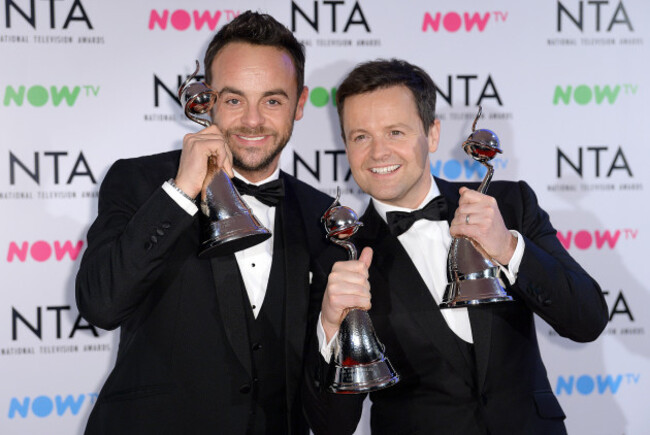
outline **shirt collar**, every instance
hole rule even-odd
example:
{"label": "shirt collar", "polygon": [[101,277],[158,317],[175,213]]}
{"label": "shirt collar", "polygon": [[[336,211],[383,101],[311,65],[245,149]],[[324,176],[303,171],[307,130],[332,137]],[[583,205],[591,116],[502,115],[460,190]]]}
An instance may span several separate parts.
{"label": "shirt collar", "polygon": [[252,182],[246,179],[243,175],[239,173],[233,168],[233,170],[234,176],[246,182],[247,183],[258,186],[268,182],[271,181],[275,180],[279,178],[280,167],[278,166],[274,172],[268,177],[267,178],[257,182]]}
{"label": "shirt collar", "polygon": [[439,189],[435,181],[431,175],[431,185],[429,190],[427,194],[423,200],[417,208],[413,209],[402,207],[397,206],[384,203],[374,198],[372,198],[373,203],[378,213],[383,220],[387,223],[386,213],[394,211],[399,211],[410,212],[419,209],[423,207],[430,201],[434,198],[440,195]]}

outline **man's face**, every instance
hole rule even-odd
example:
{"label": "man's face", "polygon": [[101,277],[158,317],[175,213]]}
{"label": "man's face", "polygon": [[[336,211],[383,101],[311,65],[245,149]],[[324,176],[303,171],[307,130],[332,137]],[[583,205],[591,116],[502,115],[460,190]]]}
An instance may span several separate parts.
{"label": "man's face", "polygon": [[417,111],[415,100],[410,90],[404,86],[400,85],[349,97],[344,100],[343,111],[343,124],[347,155],[353,176],[362,190],[378,200],[393,205],[409,208],[416,208],[424,199],[430,187],[430,167],[428,153],[436,150],[438,144],[440,125],[438,120],[425,132]]}
{"label": "man's face", "polygon": [[302,118],[304,105],[307,97],[307,88],[298,97],[295,69],[291,57],[285,52],[275,47],[251,45],[247,43],[237,42],[225,45],[215,57],[211,66],[212,78],[211,88],[218,92],[218,98],[212,112],[213,120],[224,135],[233,155],[233,166],[251,181],[258,181],[270,176],[277,167],[281,152],[291,136],[294,121]]}

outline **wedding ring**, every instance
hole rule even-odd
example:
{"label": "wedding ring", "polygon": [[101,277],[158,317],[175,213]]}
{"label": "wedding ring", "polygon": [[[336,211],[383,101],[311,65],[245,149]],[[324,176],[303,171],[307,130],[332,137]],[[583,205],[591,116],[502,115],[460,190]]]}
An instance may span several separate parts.
{"label": "wedding ring", "polygon": [[465,223],[468,224],[469,224],[470,215],[468,214],[467,214],[465,219]]}

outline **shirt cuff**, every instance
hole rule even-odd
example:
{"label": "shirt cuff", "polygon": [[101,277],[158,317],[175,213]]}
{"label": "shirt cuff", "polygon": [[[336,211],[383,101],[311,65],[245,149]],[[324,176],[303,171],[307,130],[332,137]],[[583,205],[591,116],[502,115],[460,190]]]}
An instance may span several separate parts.
{"label": "shirt cuff", "polygon": [[197,213],[198,207],[190,200],[185,197],[166,181],[162,185],[163,190],[181,207],[190,215],[193,216]]}
{"label": "shirt cuff", "polygon": [[322,313],[319,315],[317,329],[317,334],[320,352],[323,357],[327,363],[329,363],[332,355],[333,351],[338,335],[338,330],[333,336],[329,343],[326,342],[326,336],[321,320]]}
{"label": "shirt cuff", "polygon": [[511,285],[514,285],[517,277],[519,267],[524,253],[525,243],[523,238],[520,233],[515,230],[510,230],[510,233],[517,238],[517,243],[516,248],[512,257],[510,261],[506,267],[501,266],[501,270],[508,280]]}

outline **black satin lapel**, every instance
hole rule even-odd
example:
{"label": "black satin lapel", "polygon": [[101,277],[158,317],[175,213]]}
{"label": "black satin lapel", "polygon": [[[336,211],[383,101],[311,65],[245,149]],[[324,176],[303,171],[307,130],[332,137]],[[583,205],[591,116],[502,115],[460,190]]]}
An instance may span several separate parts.
{"label": "black satin lapel", "polygon": [[242,292],[244,291],[238,266],[234,254],[211,258],[211,262],[213,275],[221,316],[227,336],[236,355],[251,377],[252,375],[252,363],[244,309]]}
{"label": "black satin lapel", "polygon": [[302,367],[302,360],[306,329],[309,298],[309,253],[304,232],[304,220],[300,212],[301,207],[291,184],[285,181],[285,197],[281,203],[284,246],[285,279],[286,285],[285,298],[285,352],[287,371],[287,382],[288,404],[292,404],[300,377],[295,374],[300,374]]}
{"label": "black satin lapel", "polygon": [[[468,383],[472,384],[471,371],[452,334],[428,288],[401,243],[389,233],[388,226],[379,216],[371,204],[362,220],[369,231],[362,234],[371,236],[363,242],[374,248],[373,265],[370,272],[380,275],[392,297],[397,298],[409,311],[413,320],[421,330],[422,339],[430,341],[438,350],[440,355],[449,360],[453,367],[458,367],[461,374],[466,377]],[[440,331],[445,333],[435,333]]]}
{"label": "black satin lapel", "polygon": [[490,353],[491,343],[491,331],[493,315],[489,303],[488,305],[470,306],[468,309],[473,337],[477,372],[477,379],[479,390],[484,385],[486,376]]}

